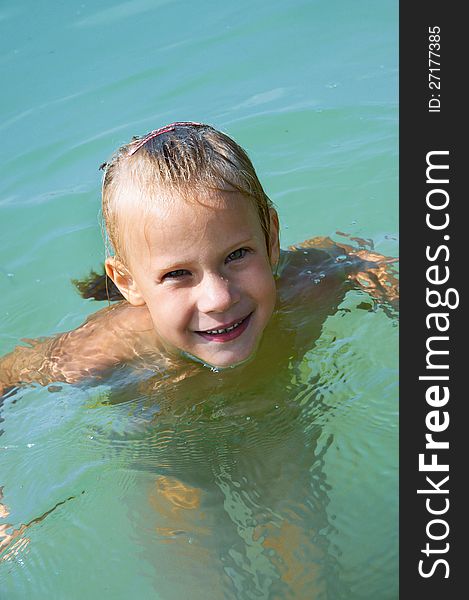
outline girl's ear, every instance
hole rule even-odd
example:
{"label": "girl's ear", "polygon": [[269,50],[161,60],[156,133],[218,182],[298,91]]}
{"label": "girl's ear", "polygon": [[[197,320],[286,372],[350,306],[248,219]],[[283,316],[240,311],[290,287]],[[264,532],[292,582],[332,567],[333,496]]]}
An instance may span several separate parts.
{"label": "girl's ear", "polygon": [[135,306],[145,305],[145,302],[139,290],[137,285],[128,269],[117,259],[114,257],[108,257],[105,262],[105,270],[108,277],[112,280],[126,300],[131,304]]}
{"label": "girl's ear", "polygon": [[279,230],[279,221],[277,211],[273,208],[269,208],[270,218],[270,234],[269,238],[270,260],[272,266],[276,266],[279,260],[280,253]]}

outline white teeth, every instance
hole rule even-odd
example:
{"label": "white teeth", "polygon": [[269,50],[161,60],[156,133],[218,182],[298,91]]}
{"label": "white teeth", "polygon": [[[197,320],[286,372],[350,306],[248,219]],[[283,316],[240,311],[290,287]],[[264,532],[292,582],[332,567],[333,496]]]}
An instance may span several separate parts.
{"label": "white teeth", "polygon": [[240,321],[227,328],[215,330],[207,330],[206,333],[209,334],[220,334],[227,333],[238,327],[242,322],[244,320],[240,320]]}

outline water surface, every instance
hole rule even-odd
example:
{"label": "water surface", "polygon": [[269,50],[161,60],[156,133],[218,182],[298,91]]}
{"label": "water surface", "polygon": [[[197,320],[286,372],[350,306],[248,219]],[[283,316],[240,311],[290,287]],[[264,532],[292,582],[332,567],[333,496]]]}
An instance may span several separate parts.
{"label": "water surface", "polygon": [[[268,598],[397,599],[397,326],[379,306],[369,311],[363,293],[351,291],[325,322],[304,356],[293,357],[269,375],[253,367],[236,376],[209,372],[167,389],[152,385],[151,373],[131,374],[124,370],[94,386],[30,387],[6,400],[1,410],[0,461],[0,537],[13,536],[0,555],[0,597],[9,599],[78,598]],[[372,240],[378,253],[397,256],[397,5],[392,1],[270,2],[223,4],[209,0],[196,3],[142,0],[81,4],[25,1],[0,9],[3,82],[0,127],[2,135],[0,193],[0,354],[11,350],[21,339],[47,335],[75,327],[102,304],[80,299],[70,282],[102,264],[104,253],[99,221],[100,165],[123,141],[174,120],[206,121],[227,132],[249,151],[262,182],[280,212],[283,247],[318,234],[339,238],[337,231]]]}

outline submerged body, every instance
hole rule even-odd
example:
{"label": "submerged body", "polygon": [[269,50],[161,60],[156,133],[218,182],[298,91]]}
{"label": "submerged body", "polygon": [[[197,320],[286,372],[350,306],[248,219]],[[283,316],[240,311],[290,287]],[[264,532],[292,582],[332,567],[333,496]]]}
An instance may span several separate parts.
{"label": "submerged body", "polygon": [[[249,597],[250,592],[282,598],[351,598],[336,574],[337,564],[326,534],[332,527],[327,510],[329,501],[323,466],[324,441],[319,443],[330,406],[321,400],[321,388],[306,386],[297,371],[302,355],[313,347],[327,317],[337,312],[346,292],[367,280],[370,297],[395,305],[397,289],[382,256],[334,243],[325,238],[316,238],[280,254],[276,284],[276,304],[253,358],[235,367],[216,372],[184,355],[169,355],[159,348],[148,309],[120,300],[94,314],[78,329],[18,350],[0,364],[22,366],[23,382],[36,380],[39,372],[43,385],[53,381],[76,382],[110,376],[123,366],[125,386],[114,383],[107,400],[112,403],[125,402],[124,414],[139,414],[135,420],[129,419],[124,433],[117,434],[108,456],[120,453],[119,465],[139,474],[132,496],[140,501],[136,506],[131,502],[131,523],[139,549],[144,548],[148,562],[155,565],[155,587],[164,598],[178,597],[197,582],[193,597]],[[30,543],[29,530],[48,515],[50,510],[27,523],[8,528],[6,537],[0,529],[0,560],[7,560]],[[93,429],[94,442],[84,438],[83,445],[96,444],[101,455],[108,442],[109,429]],[[239,595],[235,586],[241,581],[247,588]],[[102,292],[106,293],[105,277],[101,278]],[[100,290],[94,286],[95,297],[102,298]],[[204,572],[203,584],[195,575]],[[311,395],[305,404],[304,393]]]}

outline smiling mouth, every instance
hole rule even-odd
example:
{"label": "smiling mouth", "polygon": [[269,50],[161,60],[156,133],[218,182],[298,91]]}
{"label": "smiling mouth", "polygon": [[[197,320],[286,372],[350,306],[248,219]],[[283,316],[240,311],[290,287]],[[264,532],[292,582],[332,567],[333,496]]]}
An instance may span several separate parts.
{"label": "smiling mouth", "polygon": [[249,323],[252,312],[249,315],[235,322],[224,328],[221,328],[194,332],[196,333],[205,339],[218,342],[225,342],[230,341],[240,336],[246,329]]}

